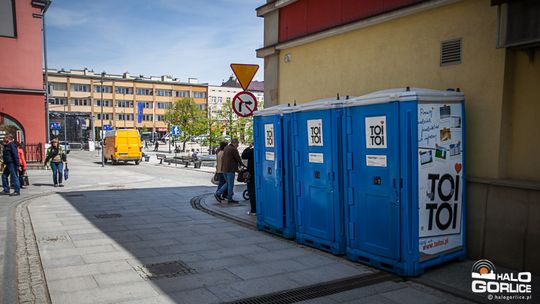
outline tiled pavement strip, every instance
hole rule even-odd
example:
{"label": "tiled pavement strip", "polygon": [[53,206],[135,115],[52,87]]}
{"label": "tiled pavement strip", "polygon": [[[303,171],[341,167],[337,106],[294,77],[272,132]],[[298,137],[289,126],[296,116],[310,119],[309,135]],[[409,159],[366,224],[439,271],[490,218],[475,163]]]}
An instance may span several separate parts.
{"label": "tiled pavement strip", "polygon": [[[18,236],[31,227],[33,231],[52,303],[216,303],[249,297],[372,272],[376,270],[335,257],[233,223],[191,208],[190,201],[192,197],[210,193],[215,187],[208,182],[209,174],[191,170],[160,168],[158,179],[144,172],[155,170],[150,163],[139,166],[109,166],[104,169],[88,161],[82,151],[79,159],[74,154],[71,163],[71,185],[62,192],[32,199],[19,206],[28,210],[32,225],[18,231]],[[385,282],[378,284],[309,301],[311,303],[420,303],[463,303],[463,300],[412,282]],[[197,273],[175,277],[147,280],[140,271],[142,265],[180,260]],[[38,274],[27,274],[18,280],[36,279],[35,285],[29,284],[33,291],[40,289]],[[21,302],[45,303],[46,298],[20,298]],[[31,241],[19,254],[19,263],[24,260],[21,254],[31,252]],[[29,258],[29,267],[41,267],[34,257]],[[23,211],[17,225],[26,224]],[[120,217],[100,218],[95,216],[116,214]],[[77,184],[88,188],[77,190]]]}

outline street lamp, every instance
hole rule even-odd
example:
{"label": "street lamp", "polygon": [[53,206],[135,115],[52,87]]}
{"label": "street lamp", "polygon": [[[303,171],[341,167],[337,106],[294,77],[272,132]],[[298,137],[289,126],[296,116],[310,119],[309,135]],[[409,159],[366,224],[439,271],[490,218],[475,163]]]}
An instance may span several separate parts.
{"label": "street lamp", "polygon": [[102,167],[104,167],[104,152],[105,154],[104,147],[104,135],[103,112],[103,82],[105,74],[105,72],[104,70],[101,74],[101,139],[102,159]]}
{"label": "street lamp", "polygon": [[68,102],[68,97],[65,97],[67,98],[63,101],[64,105],[64,148],[67,149],[65,146],[67,143],[67,127],[66,110],[66,105]]}
{"label": "street lamp", "polygon": [[212,124],[212,117],[211,110],[212,108],[210,104],[208,102],[207,109],[208,117],[209,135],[209,155],[212,155],[212,128],[211,130]]}

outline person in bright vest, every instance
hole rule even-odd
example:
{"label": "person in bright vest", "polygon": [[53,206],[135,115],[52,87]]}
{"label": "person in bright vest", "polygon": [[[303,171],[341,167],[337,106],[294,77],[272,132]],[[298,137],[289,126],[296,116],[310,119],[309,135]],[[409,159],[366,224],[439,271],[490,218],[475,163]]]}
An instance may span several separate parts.
{"label": "person in bright vest", "polygon": [[53,173],[53,177],[54,187],[63,187],[62,181],[63,177],[63,173],[64,163],[67,164],[67,160],[66,153],[60,145],[57,139],[54,139],[50,141],[51,146],[47,150],[45,162],[45,166],[49,165]]}

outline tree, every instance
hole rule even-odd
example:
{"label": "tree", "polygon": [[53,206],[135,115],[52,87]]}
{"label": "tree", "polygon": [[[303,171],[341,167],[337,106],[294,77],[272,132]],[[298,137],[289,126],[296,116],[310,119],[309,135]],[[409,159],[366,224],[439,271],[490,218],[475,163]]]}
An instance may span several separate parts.
{"label": "tree", "polygon": [[168,109],[164,116],[164,120],[170,125],[179,125],[181,130],[180,139],[183,143],[183,147],[182,150],[185,151],[186,142],[191,139],[192,136],[197,136],[206,133],[208,125],[205,111],[201,110],[191,98],[182,98],[173,103],[170,109]]}
{"label": "tree", "polygon": [[219,114],[219,119],[223,125],[227,135],[231,136],[231,138],[237,138],[243,143],[251,143],[253,140],[253,117],[239,117],[233,110],[231,101],[227,101],[223,106]]}

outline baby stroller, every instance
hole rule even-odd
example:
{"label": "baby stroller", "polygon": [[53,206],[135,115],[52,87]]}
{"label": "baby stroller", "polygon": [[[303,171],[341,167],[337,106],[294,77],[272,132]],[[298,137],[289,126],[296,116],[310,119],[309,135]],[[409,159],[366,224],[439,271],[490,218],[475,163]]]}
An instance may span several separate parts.
{"label": "baby stroller", "polygon": [[[250,179],[251,176],[246,167],[242,167],[239,172],[238,174],[237,181],[241,183],[248,183]],[[249,200],[250,198],[248,190],[247,189],[243,191],[243,197],[245,200]]]}

